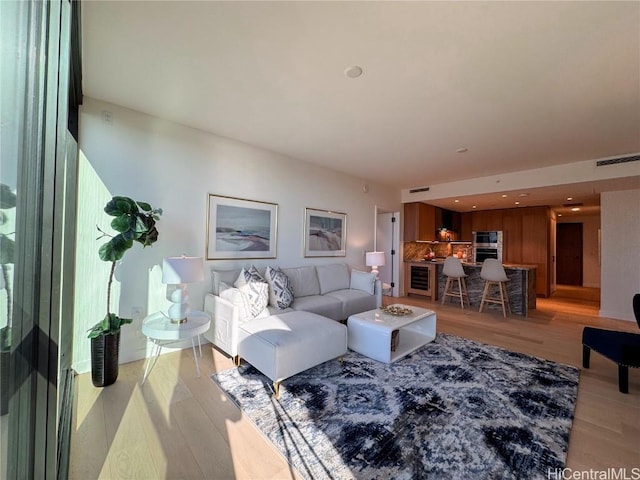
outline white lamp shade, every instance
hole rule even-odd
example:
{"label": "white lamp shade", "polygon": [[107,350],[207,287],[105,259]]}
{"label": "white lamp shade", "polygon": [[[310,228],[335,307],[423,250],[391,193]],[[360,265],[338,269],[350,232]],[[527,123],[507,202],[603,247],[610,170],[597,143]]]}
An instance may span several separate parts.
{"label": "white lamp shade", "polygon": [[163,259],[162,278],[163,284],[184,284],[202,281],[204,278],[203,257],[190,257],[182,256],[180,257],[171,257]]}
{"label": "white lamp shade", "polygon": [[372,266],[376,267],[385,265],[385,256],[384,252],[372,251],[374,252],[366,252],[366,266]]}

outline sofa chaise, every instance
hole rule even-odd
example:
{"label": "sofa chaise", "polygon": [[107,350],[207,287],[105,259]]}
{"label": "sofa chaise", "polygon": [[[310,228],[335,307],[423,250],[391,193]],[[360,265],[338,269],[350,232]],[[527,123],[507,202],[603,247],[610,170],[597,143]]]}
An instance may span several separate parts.
{"label": "sofa chaise", "polygon": [[[283,268],[269,267],[263,272],[256,269],[212,270],[212,292],[205,297],[204,310],[212,316],[211,328],[204,335],[211,343],[233,358],[237,366],[242,358],[273,380],[275,396],[282,380],[311,367],[342,355],[347,351],[346,327],[342,322],[351,315],[380,307],[382,302],[381,283],[373,274],[352,269],[345,263]],[[282,298],[277,292],[283,285],[290,293]],[[252,276],[258,277],[253,283]]]}

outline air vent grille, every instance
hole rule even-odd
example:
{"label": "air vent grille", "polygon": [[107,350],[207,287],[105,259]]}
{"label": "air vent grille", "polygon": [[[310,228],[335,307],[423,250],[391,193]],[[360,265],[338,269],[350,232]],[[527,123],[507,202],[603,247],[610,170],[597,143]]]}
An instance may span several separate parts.
{"label": "air vent grille", "polygon": [[634,156],[622,157],[606,160],[601,160],[596,162],[596,166],[601,166],[617,164],[638,161],[640,161],[640,155],[636,155]]}
{"label": "air vent grille", "polygon": [[421,188],[410,189],[409,192],[410,193],[426,192],[430,190],[430,187],[419,187]]}

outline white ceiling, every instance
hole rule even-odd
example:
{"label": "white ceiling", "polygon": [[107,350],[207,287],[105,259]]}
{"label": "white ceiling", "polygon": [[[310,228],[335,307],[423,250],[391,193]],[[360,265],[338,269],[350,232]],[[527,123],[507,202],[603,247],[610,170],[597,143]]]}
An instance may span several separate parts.
{"label": "white ceiling", "polygon": [[[197,128],[400,189],[640,152],[640,2],[277,2],[149,2],[89,1],[83,3],[83,68],[85,95]],[[354,64],[363,68],[363,76],[349,79],[343,71]],[[564,203],[557,195],[548,204]],[[592,186],[592,202],[598,199]]]}

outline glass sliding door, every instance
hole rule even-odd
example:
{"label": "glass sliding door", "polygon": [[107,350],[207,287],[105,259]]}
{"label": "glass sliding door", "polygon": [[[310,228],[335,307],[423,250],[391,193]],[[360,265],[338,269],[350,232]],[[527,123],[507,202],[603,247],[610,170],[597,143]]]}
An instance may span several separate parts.
{"label": "glass sliding door", "polygon": [[64,439],[67,428],[64,418],[73,391],[67,387],[73,376],[69,368],[72,314],[66,306],[73,304],[69,296],[73,289],[73,243],[74,237],[77,145],[67,131],[70,26],[71,6],[68,0],[36,1],[5,1],[0,1],[0,215],[0,444],[0,479],[64,477],[66,457]]}

